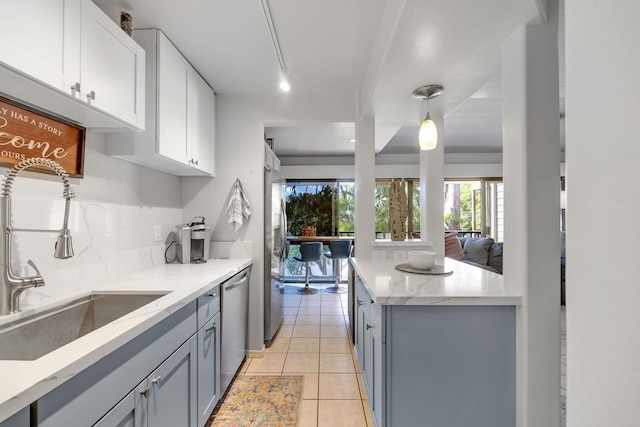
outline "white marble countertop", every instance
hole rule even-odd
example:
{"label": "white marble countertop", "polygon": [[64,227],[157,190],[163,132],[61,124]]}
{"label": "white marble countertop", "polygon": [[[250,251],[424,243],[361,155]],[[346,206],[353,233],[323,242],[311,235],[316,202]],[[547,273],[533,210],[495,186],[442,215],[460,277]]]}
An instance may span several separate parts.
{"label": "white marble countertop", "polygon": [[522,296],[505,291],[503,283],[503,276],[489,271],[454,260],[446,258],[444,266],[447,271],[452,270],[454,274],[446,275],[430,275],[407,273],[396,270],[395,265],[407,263],[406,259],[351,258],[351,263],[375,303],[385,305],[521,305]]}
{"label": "white marble countertop", "polygon": [[11,416],[82,371],[204,293],[213,286],[226,280],[251,264],[252,260],[248,258],[236,259],[212,259],[204,264],[164,264],[139,271],[134,274],[115,281],[94,286],[80,294],[60,296],[40,307],[28,309],[19,314],[0,317],[0,325],[97,291],[150,292],[160,291],[168,294],[34,361],[14,361],[0,360],[0,422]]}

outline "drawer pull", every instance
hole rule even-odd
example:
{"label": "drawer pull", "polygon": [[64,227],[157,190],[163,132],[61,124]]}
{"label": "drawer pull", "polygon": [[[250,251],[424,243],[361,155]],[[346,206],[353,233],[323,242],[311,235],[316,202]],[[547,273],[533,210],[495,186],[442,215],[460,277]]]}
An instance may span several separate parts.
{"label": "drawer pull", "polygon": [[211,293],[207,295],[210,296],[208,297],[214,298],[218,296],[218,294],[216,293]]}
{"label": "drawer pull", "polygon": [[144,389],[144,390],[139,393],[146,398],[148,398],[149,392],[149,388],[148,388]]}
{"label": "drawer pull", "polygon": [[366,329],[368,330],[373,328],[373,326],[368,324],[366,324]]}
{"label": "drawer pull", "polygon": [[152,383],[159,386],[160,385],[161,377],[162,376],[159,376],[157,377],[153,379],[152,378]]}
{"label": "drawer pull", "polygon": [[363,303],[358,297],[357,301],[357,305],[359,306],[362,306],[363,304]]}
{"label": "drawer pull", "polygon": [[216,324],[215,322],[210,326],[205,328],[206,333],[207,332],[212,330],[216,328]]}

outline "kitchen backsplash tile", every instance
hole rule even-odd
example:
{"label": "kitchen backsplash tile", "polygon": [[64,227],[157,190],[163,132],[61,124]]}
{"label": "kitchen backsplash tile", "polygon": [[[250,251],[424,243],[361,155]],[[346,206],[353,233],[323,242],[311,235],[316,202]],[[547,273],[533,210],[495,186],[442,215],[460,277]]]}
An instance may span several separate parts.
{"label": "kitchen backsplash tile", "polygon": [[[74,257],[63,260],[53,258],[56,233],[15,232],[12,241],[12,264],[14,272],[22,276],[36,274],[26,263],[30,258],[36,264],[45,280],[45,287],[26,290],[21,303],[23,308],[44,303],[49,298],[90,289],[92,285],[124,276],[142,268],[164,263],[164,248],[175,225],[183,222],[180,178],[175,176],[119,160],[104,154],[105,134],[88,132],[85,150],[85,171],[83,179],[70,179],[76,196],[71,203],[69,225],[73,241]],[[12,194],[12,225],[17,228],[60,229],[63,221],[64,205],[62,184],[58,177],[25,171],[20,173],[14,182]],[[154,242],[154,225],[161,225],[162,242]]]}

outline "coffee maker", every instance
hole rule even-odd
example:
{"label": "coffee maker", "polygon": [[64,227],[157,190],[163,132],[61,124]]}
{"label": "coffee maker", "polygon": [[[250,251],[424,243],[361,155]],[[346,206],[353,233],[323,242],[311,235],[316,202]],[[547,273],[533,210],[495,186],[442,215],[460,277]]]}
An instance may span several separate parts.
{"label": "coffee maker", "polygon": [[190,223],[176,226],[177,242],[177,258],[179,263],[185,264],[192,263],[196,264],[201,263],[205,263],[209,256],[209,251],[211,232],[210,226],[205,225],[205,221],[204,217],[194,217]]}

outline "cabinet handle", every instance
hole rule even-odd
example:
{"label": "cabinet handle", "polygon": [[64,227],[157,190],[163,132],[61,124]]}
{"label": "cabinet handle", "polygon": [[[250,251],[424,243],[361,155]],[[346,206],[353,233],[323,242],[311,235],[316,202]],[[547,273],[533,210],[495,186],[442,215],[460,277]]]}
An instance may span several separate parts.
{"label": "cabinet handle", "polygon": [[210,326],[205,328],[205,332],[211,331],[212,330],[216,328],[216,324],[215,322]]}
{"label": "cabinet handle", "polygon": [[160,385],[161,377],[162,376],[157,376],[159,377],[153,378],[151,382],[156,385]]}
{"label": "cabinet handle", "polygon": [[193,162],[197,167],[198,163],[199,165],[198,160],[193,160]]}
{"label": "cabinet handle", "polygon": [[218,296],[218,294],[216,293],[211,293],[207,295],[210,296],[208,297],[214,298]]}
{"label": "cabinet handle", "polygon": [[91,91],[86,95],[87,97],[87,101],[90,105],[92,100],[95,100],[95,91]]}
{"label": "cabinet handle", "polygon": [[373,327],[372,325],[366,324],[366,330],[372,329]]}
{"label": "cabinet handle", "polygon": [[74,98],[78,95],[75,95],[80,92],[80,84],[81,83],[77,82],[75,84],[71,86],[71,93]]}
{"label": "cabinet handle", "polygon": [[357,304],[358,306],[362,306],[363,304],[363,303],[358,297],[357,300]]}
{"label": "cabinet handle", "polygon": [[146,388],[146,389],[140,392],[140,394],[144,396],[146,398],[148,398],[149,392],[149,388]]}

